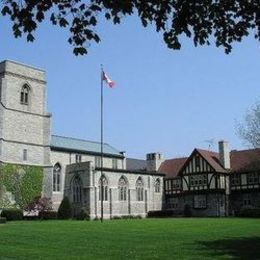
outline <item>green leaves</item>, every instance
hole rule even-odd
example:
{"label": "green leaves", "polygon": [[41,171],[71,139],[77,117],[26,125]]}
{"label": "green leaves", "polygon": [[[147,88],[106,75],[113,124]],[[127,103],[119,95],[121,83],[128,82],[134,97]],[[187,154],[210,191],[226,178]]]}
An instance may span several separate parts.
{"label": "green leaves", "polygon": [[41,167],[25,166],[19,166],[9,164],[5,165],[0,165],[0,190],[4,190],[8,192],[11,192],[14,197],[16,203],[19,208],[23,209],[37,196],[41,195],[42,188],[43,174],[43,170]]}
{"label": "green leaves", "polygon": [[122,19],[126,16],[136,14],[141,21],[144,27],[154,23],[156,31],[162,33],[165,42],[169,48],[176,49],[181,49],[180,38],[183,34],[192,40],[195,46],[208,44],[212,43],[208,39],[212,39],[217,47],[222,46],[227,54],[231,51],[233,42],[240,41],[250,33],[254,28],[254,35],[257,40],[260,40],[260,2],[257,0],[250,1],[246,0],[216,1],[208,0],[201,1],[187,0],[148,0],[144,1],[138,0],[126,0],[122,1],[108,0],[91,0],[86,2],[82,0],[57,0],[53,1],[49,0],[43,1],[28,0],[24,1],[13,0],[3,1],[1,12],[3,16],[9,16],[13,24],[13,32],[15,37],[20,37],[25,34],[28,42],[34,41],[34,32],[45,19],[49,19],[52,24],[64,28],[69,28],[69,37],[68,41],[73,47],[73,51],[75,55],[82,55],[87,54],[87,50],[93,41],[97,43],[101,40],[95,30],[99,20],[102,16],[116,24],[120,24]]}

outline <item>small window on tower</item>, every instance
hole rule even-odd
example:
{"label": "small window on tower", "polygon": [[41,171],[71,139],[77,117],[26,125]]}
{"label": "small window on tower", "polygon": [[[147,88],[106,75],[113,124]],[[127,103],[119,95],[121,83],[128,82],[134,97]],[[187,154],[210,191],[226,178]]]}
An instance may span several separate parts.
{"label": "small window on tower", "polygon": [[24,149],[23,152],[23,160],[26,161],[27,161],[27,149]]}
{"label": "small window on tower", "polygon": [[26,83],[25,85],[23,85],[20,95],[20,100],[21,104],[23,104],[28,105],[29,101],[29,87]]}

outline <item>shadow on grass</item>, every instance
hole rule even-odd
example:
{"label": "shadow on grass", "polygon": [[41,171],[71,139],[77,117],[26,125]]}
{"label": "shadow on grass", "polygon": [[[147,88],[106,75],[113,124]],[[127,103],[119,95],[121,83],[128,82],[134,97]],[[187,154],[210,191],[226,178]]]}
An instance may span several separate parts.
{"label": "shadow on grass", "polygon": [[244,237],[244,238],[231,239],[227,239],[211,241],[199,241],[198,243],[206,249],[212,257],[229,257],[233,259],[241,259],[239,260],[249,259],[251,260],[260,259],[260,237],[247,237],[249,238]]}

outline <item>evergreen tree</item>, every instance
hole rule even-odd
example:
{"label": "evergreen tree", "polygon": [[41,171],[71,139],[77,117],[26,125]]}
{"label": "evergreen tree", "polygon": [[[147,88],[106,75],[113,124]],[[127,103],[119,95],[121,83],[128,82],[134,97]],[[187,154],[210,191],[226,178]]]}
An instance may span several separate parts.
{"label": "evergreen tree", "polygon": [[69,197],[64,197],[59,207],[58,212],[58,219],[70,219],[72,216],[72,210],[70,202],[68,198]]}

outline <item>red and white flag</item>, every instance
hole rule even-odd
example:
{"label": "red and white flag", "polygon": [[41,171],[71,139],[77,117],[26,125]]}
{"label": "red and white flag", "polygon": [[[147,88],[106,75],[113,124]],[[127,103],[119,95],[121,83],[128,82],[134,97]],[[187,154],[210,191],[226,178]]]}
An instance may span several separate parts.
{"label": "red and white flag", "polygon": [[102,80],[106,82],[110,88],[113,88],[115,86],[115,82],[109,78],[107,74],[103,71],[102,76]]}

